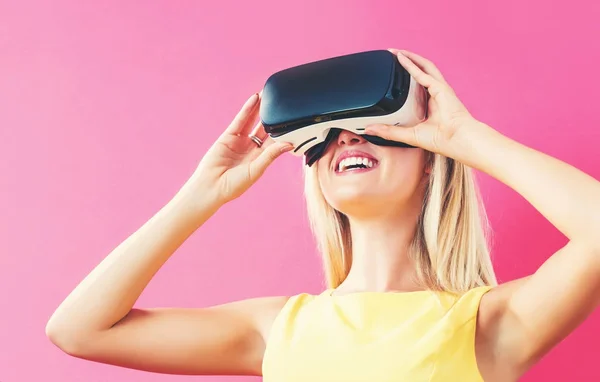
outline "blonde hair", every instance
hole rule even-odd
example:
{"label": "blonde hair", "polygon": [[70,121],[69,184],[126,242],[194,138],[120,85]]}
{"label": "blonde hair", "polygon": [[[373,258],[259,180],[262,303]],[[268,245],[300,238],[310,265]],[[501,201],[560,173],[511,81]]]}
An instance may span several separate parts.
{"label": "blonde hair", "polygon": [[[412,241],[410,253],[415,261],[419,281],[426,289],[462,293],[477,286],[497,285],[489,250],[490,228],[477,184],[472,169],[452,159],[426,151],[426,165],[432,168],[425,194],[423,206],[418,221],[418,228]],[[336,288],[347,277],[352,261],[352,243],[348,218],[342,213],[336,210],[326,201],[319,184],[316,164],[310,167],[304,166],[305,186],[305,195],[310,226],[321,253],[327,288]]]}

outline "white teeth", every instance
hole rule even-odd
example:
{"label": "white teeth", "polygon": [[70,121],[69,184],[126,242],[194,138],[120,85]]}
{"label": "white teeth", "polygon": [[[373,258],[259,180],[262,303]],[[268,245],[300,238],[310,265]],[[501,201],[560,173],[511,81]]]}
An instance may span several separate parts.
{"label": "white teeth", "polygon": [[338,167],[338,172],[342,172],[346,170],[349,166],[358,165],[363,165],[369,168],[371,168],[374,166],[374,162],[371,160],[367,158],[361,157],[351,157],[341,160]]}

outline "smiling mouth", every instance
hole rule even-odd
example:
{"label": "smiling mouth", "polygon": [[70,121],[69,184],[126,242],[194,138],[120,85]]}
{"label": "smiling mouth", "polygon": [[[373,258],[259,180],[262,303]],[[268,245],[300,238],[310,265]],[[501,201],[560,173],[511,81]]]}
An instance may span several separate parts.
{"label": "smiling mouth", "polygon": [[356,173],[369,171],[377,167],[379,163],[377,160],[361,157],[350,157],[341,161],[335,170],[335,174]]}

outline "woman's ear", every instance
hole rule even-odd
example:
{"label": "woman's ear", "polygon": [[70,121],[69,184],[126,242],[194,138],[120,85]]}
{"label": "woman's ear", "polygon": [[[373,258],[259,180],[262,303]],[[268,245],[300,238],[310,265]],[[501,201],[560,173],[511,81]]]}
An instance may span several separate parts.
{"label": "woman's ear", "polygon": [[425,174],[431,174],[433,165],[433,163],[429,161],[425,164],[424,170]]}
{"label": "woman's ear", "polygon": [[426,152],[426,157],[424,171],[427,175],[431,174],[433,167],[435,158],[434,154],[430,152]]}

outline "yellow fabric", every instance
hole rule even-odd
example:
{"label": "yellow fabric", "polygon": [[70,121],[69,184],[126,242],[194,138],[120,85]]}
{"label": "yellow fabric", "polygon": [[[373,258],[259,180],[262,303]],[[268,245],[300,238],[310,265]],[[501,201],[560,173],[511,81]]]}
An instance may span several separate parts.
{"label": "yellow fabric", "polygon": [[339,296],[331,296],[332,289],[317,295],[303,294],[292,296],[275,319],[268,339],[262,367],[264,382],[306,382],[310,381],[349,382],[426,381],[430,382],[441,381],[482,382],[476,363],[474,348],[476,320],[480,299],[491,287],[484,286],[473,289],[461,296],[445,292],[422,291],[401,293],[362,292]]}

